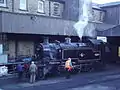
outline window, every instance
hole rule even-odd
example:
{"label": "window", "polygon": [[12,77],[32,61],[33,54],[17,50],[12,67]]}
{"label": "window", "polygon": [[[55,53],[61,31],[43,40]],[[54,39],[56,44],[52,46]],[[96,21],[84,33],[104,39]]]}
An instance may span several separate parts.
{"label": "window", "polygon": [[50,5],[51,3],[50,8],[51,6],[51,13],[50,11],[51,15],[52,16],[61,17],[63,12],[63,4],[58,2],[51,2]]}
{"label": "window", "polygon": [[95,11],[93,9],[92,12],[93,21],[95,21]]}
{"label": "window", "polygon": [[0,0],[0,3],[4,3],[4,0]]}
{"label": "window", "polygon": [[23,10],[27,10],[27,0],[20,0],[20,9]]}
{"label": "window", "polygon": [[54,8],[53,6],[54,11],[53,9],[53,15],[58,15],[59,17],[60,13],[59,11],[60,9],[59,10],[60,6],[58,3],[54,3]]}
{"label": "window", "polygon": [[9,46],[8,42],[5,42],[3,45],[3,51],[9,51]]}
{"label": "window", "polygon": [[101,11],[100,14],[99,22],[100,20],[102,22],[104,19],[104,15],[105,13]]}
{"label": "window", "polygon": [[43,13],[45,13],[45,1],[43,0],[38,0],[38,12]]}
{"label": "window", "polygon": [[5,7],[6,7],[6,0],[0,0],[0,6]]}

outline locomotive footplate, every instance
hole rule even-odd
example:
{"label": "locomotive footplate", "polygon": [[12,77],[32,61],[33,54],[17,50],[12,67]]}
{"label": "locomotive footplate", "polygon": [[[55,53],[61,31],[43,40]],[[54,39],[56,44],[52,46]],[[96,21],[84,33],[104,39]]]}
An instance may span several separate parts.
{"label": "locomotive footplate", "polygon": [[49,64],[52,65],[56,65],[57,64],[58,65],[62,63],[59,61],[50,61]]}
{"label": "locomotive footplate", "polygon": [[93,59],[91,60],[78,60],[78,63],[90,63],[102,61],[99,59]]}

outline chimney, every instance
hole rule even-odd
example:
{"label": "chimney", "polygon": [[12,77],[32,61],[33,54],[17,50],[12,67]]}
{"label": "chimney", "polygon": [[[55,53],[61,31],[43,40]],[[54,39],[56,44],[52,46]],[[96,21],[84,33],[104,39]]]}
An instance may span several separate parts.
{"label": "chimney", "polygon": [[49,38],[48,37],[44,37],[43,43],[45,44],[49,44]]}
{"label": "chimney", "polygon": [[71,38],[67,37],[66,39],[65,37],[65,42],[66,44],[70,44],[71,42]]}

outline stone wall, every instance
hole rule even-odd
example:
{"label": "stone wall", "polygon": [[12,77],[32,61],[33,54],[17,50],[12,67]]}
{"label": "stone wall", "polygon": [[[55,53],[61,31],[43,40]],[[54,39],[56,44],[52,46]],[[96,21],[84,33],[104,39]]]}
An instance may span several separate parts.
{"label": "stone wall", "polygon": [[[10,58],[14,58],[17,56],[15,55],[22,56],[20,55],[26,56],[30,56],[34,55],[34,42],[30,41],[17,41],[17,46],[15,41],[11,41],[11,40],[7,42],[7,45],[8,49],[4,51],[4,53],[9,55]],[[17,51],[16,52],[16,50],[17,50]]]}

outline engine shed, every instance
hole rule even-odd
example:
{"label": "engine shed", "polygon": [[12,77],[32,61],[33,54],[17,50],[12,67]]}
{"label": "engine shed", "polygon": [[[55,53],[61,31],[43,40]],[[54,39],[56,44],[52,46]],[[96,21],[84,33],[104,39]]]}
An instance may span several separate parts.
{"label": "engine shed", "polygon": [[120,28],[120,25],[117,25],[109,29],[101,31],[98,32],[98,35],[101,36],[107,37],[106,49],[107,55],[105,58],[106,58],[108,62],[110,62],[119,63],[120,59],[120,47],[119,49],[120,45],[120,41],[119,43],[120,39],[120,30],[119,32]]}

